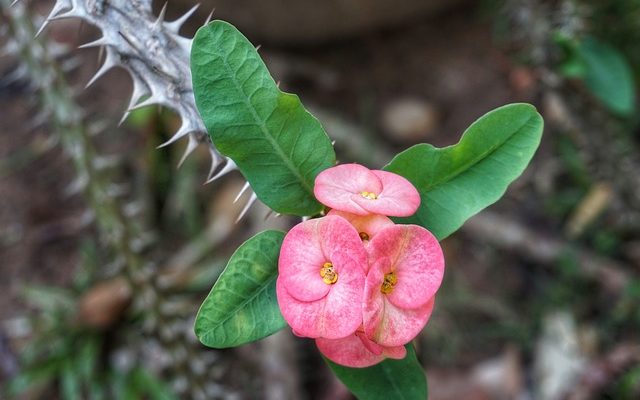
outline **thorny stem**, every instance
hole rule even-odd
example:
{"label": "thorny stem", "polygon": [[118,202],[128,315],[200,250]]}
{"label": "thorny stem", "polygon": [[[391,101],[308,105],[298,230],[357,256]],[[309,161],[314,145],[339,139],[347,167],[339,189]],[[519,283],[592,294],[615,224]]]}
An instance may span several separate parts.
{"label": "thorny stem", "polygon": [[77,185],[84,193],[99,229],[99,233],[113,252],[123,258],[122,273],[134,293],[148,298],[141,301],[134,301],[134,312],[144,312],[150,315],[150,334],[158,337],[162,346],[172,354],[181,356],[169,366],[186,379],[185,393],[181,393],[182,399],[190,395],[194,398],[204,397],[206,368],[196,373],[189,367],[189,362],[195,362],[198,357],[196,350],[181,335],[165,334],[168,328],[170,333],[179,321],[173,316],[164,315],[161,306],[164,300],[156,279],[151,278],[144,270],[156,272],[156,263],[144,261],[140,253],[144,249],[134,244],[143,242],[145,236],[131,218],[125,215],[124,204],[119,197],[109,193],[110,183],[105,170],[98,167],[99,155],[90,137],[89,126],[83,119],[83,110],[74,100],[74,96],[59,65],[49,51],[53,46],[42,36],[37,40],[32,40],[36,32],[31,18],[20,4],[10,9],[8,0],[0,0],[6,17],[13,44],[13,52],[26,67],[27,77],[40,93],[40,107],[50,112],[51,127],[60,138],[64,151],[72,160],[77,176]]}

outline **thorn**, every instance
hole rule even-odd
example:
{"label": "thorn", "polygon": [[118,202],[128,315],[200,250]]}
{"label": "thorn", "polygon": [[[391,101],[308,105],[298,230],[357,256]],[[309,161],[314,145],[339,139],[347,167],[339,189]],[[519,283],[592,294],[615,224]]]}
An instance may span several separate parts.
{"label": "thorn", "polygon": [[236,165],[231,161],[233,160],[228,160],[221,170],[212,177],[208,179],[205,183],[206,184],[207,184],[211,183],[230,172],[236,169]]}
{"label": "thorn", "polygon": [[168,4],[168,0],[167,2],[166,0],[153,26],[154,30],[160,26],[163,22],[165,17]]}
{"label": "thorn", "polygon": [[159,149],[167,146],[173,143],[192,132],[194,131],[185,123],[183,123],[179,130],[168,140],[157,147],[157,149]]}
{"label": "thorn", "polygon": [[[165,105],[165,103],[164,98],[160,95],[152,94],[151,96],[127,110],[127,112],[129,112],[150,106],[155,105],[160,105],[158,106]],[[163,144],[163,145],[158,146],[158,148],[162,147],[167,144]],[[170,142],[172,142],[171,140],[170,138]]]}
{"label": "thorn", "polygon": [[246,191],[246,190],[250,188],[250,185],[248,181],[246,181],[242,188],[236,196],[232,203],[235,204],[239,199]]}
{"label": "thorn", "polygon": [[200,3],[199,3],[195,5],[183,15],[177,19],[171,22],[166,23],[165,26],[170,30],[176,33],[178,33],[183,24],[187,21],[200,6]]}
{"label": "thorn", "polygon": [[279,90],[281,82],[280,80],[278,81],[277,81],[276,85]]}
{"label": "thorn", "polygon": [[211,159],[211,164],[208,175],[207,176],[207,180],[211,179],[215,171],[222,161],[220,154],[217,151],[210,143],[209,147],[209,151]]}
{"label": "thorn", "polygon": [[256,51],[259,51],[262,46],[260,43],[259,45],[258,45],[255,47]]}
{"label": "thorn", "polygon": [[184,153],[179,162],[177,168],[180,168],[190,154],[192,154],[198,146],[199,144],[198,140],[192,135],[188,135],[188,143]]}
{"label": "thorn", "polygon": [[331,142],[332,146],[336,147],[335,146],[336,140],[332,140]]}
{"label": "thorn", "polygon": [[250,207],[254,204],[257,199],[257,195],[253,192],[250,198],[241,212],[235,222],[236,223],[238,223],[244,216],[248,211]]}
{"label": "thorn", "polygon": [[109,70],[118,64],[113,60],[114,55],[112,57],[111,53],[107,52],[107,56],[104,62],[97,72],[95,74],[89,81],[86,85],[85,89],[92,85],[94,83]]}
{"label": "thorn", "polygon": [[[134,75],[132,75],[133,88],[130,100],[128,105],[127,110],[131,110],[144,96],[149,96],[150,92],[146,84],[141,79]],[[127,111],[126,116],[129,111]]]}
{"label": "thorn", "polygon": [[125,111],[123,115],[119,121],[118,120],[117,126],[118,128],[122,126],[128,117],[129,117],[130,113],[129,111]]}
{"label": "thorn", "polygon": [[36,33],[35,32],[34,38],[38,38],[41,33],[45,30],[48,25],[50,21],[49,19],[46,19],[42,24]]}
{"label": "thorn", "polygon": [[205,21],[204,25],[207,25],[211,20],[215,11],[215,8],[213,8],[211,12],[209,14]]}
{"label": "thorn", "polygon": [[63,1],[57,0],[54,5],[51,11],[45,20],[45,24],[51,21],[56,20],[68,18],[76,16],[76,12],[73,5]]}
{"label": "thorn", "polygon": [[78,49],[82,49],[94,47],[103,46],[107,45],[108,43],[107,39],[104,36],[94,41],[86,43],[82,45],[78,46]]}
{"label": "thorn", "polygon": [[15,0],[9,5],[12,7],[16,5],[16,4],[20,2],[20,0]]}

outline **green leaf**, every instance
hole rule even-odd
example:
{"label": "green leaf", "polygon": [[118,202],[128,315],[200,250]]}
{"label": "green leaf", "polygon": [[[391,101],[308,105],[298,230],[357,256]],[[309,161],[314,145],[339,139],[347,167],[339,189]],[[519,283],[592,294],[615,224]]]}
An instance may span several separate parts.
{"label": "green leaf", "polygon": [[72,360],[67,360],[61,372],[61,391],[62,399],[67,400],[79,400],[81,395],[80,380],[74,364]]}
{"label": "green leaf", "polygon": [[321,171],[335,164],[335,154],[330,140],[318,120],[305,110],[297,96],[280,91],[254,47],[234,26],[222,21],[215,21],[199,29],[194,39],[191,56],[191,66],[196,104],[216,148],[235,162],[260,200],[277,212],[302,216],[316,214],[322,210],[322,206],[313,195],[314,177]]}
{"label": "green leaf", "polygon": [[427,400],[427,385],[425,372],[417,359],[412,345],[407,345],[407,356],[401,360],[388,359],[379,364],[365,368],[349,368],[336,364],[329,360],[324,359],[335,374],[359,400],[386,400],[390,399],[407,400]]}
{"label": "green leaf", "polygon": [[458,229],[467,219],[498,200],[505,192],[509,184],[519,176],[529,163],[539,144],[543,128],[543,120],[534,107],[527,104],[511,104],[493,110],[476,121],[466,130],[458,144],[443,148],[436,148],[428,144],[421,144],[414,146],[399,154],[385,167],[386,170],[400,174],[412,182],[421,194],[421,204],[416,214],[408,218],[397,218],[396,222],[419,224],[430,230],[440,241]]}
{"label": "green leaf", "polygon": [[626,117],[633,112],[635,107],[635,85],[631,69],[626,59],[617,49],[606,43],[591,37],[586,37],[580,45],[579,50],[586,68],[584,79],[585,83],[589,90],[613,112]]}
{"label": "green leaf", "polygon": [[137,391],[146,394],[145,398],[152,400],[177,400],[177,398],[162,380],[145,369],[141,368],[136,368],[131,372],[130,377],[133,386],[135,386]]}
{"label": "green leaf", "polygon": [[278,271],[277,266],[280,249],[285,233],[278,231],[265,231],[253,237],[240,246],[232,256],[228,264],[199,310],[195,324],[195,332],[200,341],[205,345],[216,348],[233,347],[260,339],[272,334],[285,327],[286,323],[281,315],[276,297],[275,284]]}

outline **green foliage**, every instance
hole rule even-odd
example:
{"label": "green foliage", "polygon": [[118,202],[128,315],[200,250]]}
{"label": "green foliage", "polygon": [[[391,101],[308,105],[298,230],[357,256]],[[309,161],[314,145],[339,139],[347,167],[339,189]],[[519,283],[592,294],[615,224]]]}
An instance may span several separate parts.
{"label": "green foliage", "polygon": [[514,104],[501,107],[488,113],[475,122],[466,130],[458,144],[443,148],[437,148],[428,144],[419,144],[397,155],[384,169],[399,174],[410,180],[420,192],[422,201],[420,207],[414,216],[407,218],[397,218],[397,222],[419,224],[428,229],[440,240],[454,232],[470,217],[499,199],[505,192],[509,184],[517,178],[525,169],[539,145],[543,128],[543,120],[534,107],[527,104]]}
{"label": "green foliage", "polygon": [[571,40],[557,34],[555,40],[565,50],[565,60],[560,66],[560,71],[566,76],[582,79],[589,90],[596,97],[613,113],[623,116],[629,116],[635,110],[635,84],[631,68],[624,55],[617,49],[608,43],[590,36],[580,41]]}
{"label": "green foliage", "polygon": [[349,368],[335,364],[329,360],[325,360],[335,374],[359,400],[385,400],[390,399],[413,400],[425,400],[427,396],[427,384],[425,372],[418,361],[412,345],[407,345],[407,356],[401,360],[388,359],[376,365],[365,368]]}
{"label": "green foliage", "polygon": [[202,305],[196,318],[195,329],[196,335],[203,344],[216,348],[223,348],[236,346],[254,341],[272,334],[285,327],[286,323],[280,313],[276,297],[275,285],[279,252],[284,236],[284,232],[274,231],[265,231],[253,237],[240,246],[232,256],[228,264]]}
{"label": "green foliage", "polygon": [[[141,365],[133,365],[130,370],[124,371],[105,361],[106,342],[113,337],[102,332],[76,325],[72,322],[77,318],[76,306],[80,290],[75,285],[73,289],[60,289],[37,286],[30,286],[24,289],[24,296],[27,303],[40,312],[29,320],[34,330],[33,337],[22,350],[20,356],[20,371],[0,391],[0,398],[46,398],[45,394],[53,385],[59,389],[59,399],[64,400],[86,399],[90,400],[121,399],[131,399],[170,400],[175,399],[170,390],[160,379],[144,369]],[[129,393],[128,397],[120,395],[125,392]]]}
{"label": "green foliage", "polygon": [[622,115],[627,116],[633,112],[635,107],[635,86],[631,69],[625,58],[617,49],[606,43],[588,36],[580,45],[579,49],[586,67],[584,79],[586,85],[594,95],[604,103],[612,112]]}
{"label": "green foliage", "polygon": [[323,209],[312,194],[316,174],[335,164],[335,156],[331,142],[317,119],[305,110],[297,96],[280,91],[254,47],[234,26],[222,21],[214,21],[198,31],[193,42],[191,61],[194,92],[198,108],[213,142],[218,150],[235,162],[260,200],[277,212],[302,216],[316,214]]}

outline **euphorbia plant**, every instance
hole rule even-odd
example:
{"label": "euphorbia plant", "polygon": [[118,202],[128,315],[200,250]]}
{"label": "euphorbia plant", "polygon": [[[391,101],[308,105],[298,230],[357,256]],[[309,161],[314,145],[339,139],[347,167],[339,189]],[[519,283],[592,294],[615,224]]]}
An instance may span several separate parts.
{"label": "euphorbia plant", "polygon": [[444,275],[444,259],[438,242],[458,229],[469,217],[501,198],[509,184],[523,172],[538,146],[542,132],[543,120],[531,104],[509,104],[485,114],[466,130],[458,144],[443,149],[420,143],[395,156],[382,171],[373,171],[356,164],[337,165],[331,142],[319,122],[305,110],[297,96],[280,91],[252,44],[230,24],[216,20],[199,30],[193,42],[191,64],[196,102],[215,147],[235,162],[259,198],[276,212],[310,218],[285,232],[265,231],[246,241],[233,255],[197,315],[195,331],[202,344],[217,348],[236,346],[258,340],[290,325],[295,335],[312,338],[334,372],[357,397],[364,399],[390,398],[423,399],[427,397],[426,379],[410,342],[426,325],[435,304],[435,295]]}

